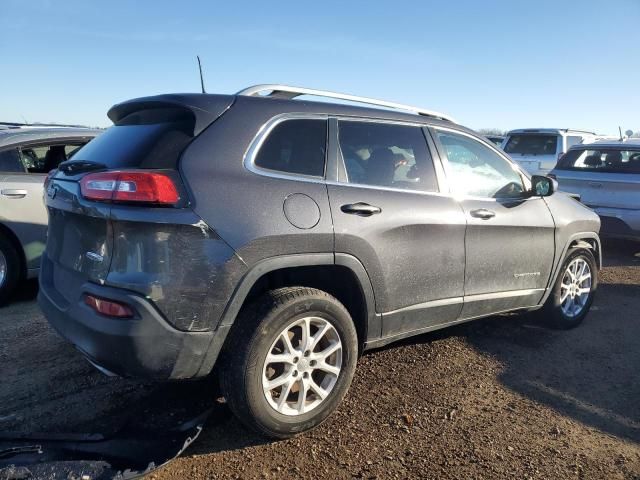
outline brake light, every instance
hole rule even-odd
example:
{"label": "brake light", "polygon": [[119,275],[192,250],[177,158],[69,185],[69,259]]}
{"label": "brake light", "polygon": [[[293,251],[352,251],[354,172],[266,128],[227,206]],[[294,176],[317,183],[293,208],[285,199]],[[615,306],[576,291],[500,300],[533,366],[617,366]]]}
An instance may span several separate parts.
{"label": "brake light", "polygon": [[127,305],[112,301],[99,298],[92,295],[85,295],[84,300],[86,305],[87,305],[100,314],[107,316],[121,318],[130,318],[134,316],[132,309]]}
{"label": "brake light", "polygon": [[174,204],[179,200],[179,195],[173,180],[167,175],[157,172],[135,171],[114,171],[89,174],[83,177],[80,182],[82,197],[91,200],[111,202],[127,202],[169,205]]}
{"label": "brake light", "polygon": [[46,192],[47,189],[52,178],[57,172],[59,170],[55,169],[52,169],[47,175],[44,182],[44,191]]}

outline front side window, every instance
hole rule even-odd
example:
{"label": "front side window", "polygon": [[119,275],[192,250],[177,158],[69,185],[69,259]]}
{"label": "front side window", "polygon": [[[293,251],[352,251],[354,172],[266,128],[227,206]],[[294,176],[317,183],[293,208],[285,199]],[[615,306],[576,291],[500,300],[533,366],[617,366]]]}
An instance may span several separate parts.
{"label": "front side window", "polygon": [[339,144],[345,167],[348,183],[433,192],[438,191],[438,186],[433,162],[428,150],[423,131],[420,127],[361,121],[339,121]]}
{"label": "front side window", "polygon": [[559,162],[555,169],[562,170],[587,171],[595,171],[605,173],[640,173],[640,150],[626,150],[615,148],[600,148],[598,149],[578,149],[569,151]]}
{"label": "front side window", "polygon": [[504,151],[509,154],[534,155],[555,155],[557,150],[558,140],[558,135],[552,134],[545,134],[523,133],[521,134],[513,134],[509,136],[504,148]]}
{"label": "front side window", "polygon": [[15,172],[24,173],[25,170],[20,160],[19,151],[15,148],[13,148],[8,150],[0,151],[0,172]]}
{"label": "front side window", "polygon": [[515,166],[510,163],[484,144],[467,136],[446,131],[437,130],[437,136],[443,148],[449,163],[449,175],[451,175],[451,183],[456,193],[465,195],[494,198],[520,197],[525,190],[522,179]]}
{"label": "front side window", "polygon": [[81,146],[76,144],[58,144],[54,145],[25,146],[20,149],[20,156],[22,162],[29,173],[46,173],[58,167],[59,164],[69,159],[69,152],[74,152]]}
{"label": "front side window", "polygon": [[326,152],[327,121],[318,119],[290,119],[277,124],[271,131],[255,157],[255,166],[262,168],[286,173],[307,175],[320,177],[324,176]]}

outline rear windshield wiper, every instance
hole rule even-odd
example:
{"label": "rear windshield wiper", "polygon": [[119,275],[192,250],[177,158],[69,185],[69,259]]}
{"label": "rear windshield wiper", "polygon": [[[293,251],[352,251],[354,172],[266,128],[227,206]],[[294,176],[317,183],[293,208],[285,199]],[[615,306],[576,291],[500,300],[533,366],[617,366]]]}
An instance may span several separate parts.
{"label": "rear windshield wiper", "polygon": [[70,175],[89,171],[106,169],[108,167],[101,163],[97,162],[81,160],[69,160],[59,164],[58,169],[66,174]]}

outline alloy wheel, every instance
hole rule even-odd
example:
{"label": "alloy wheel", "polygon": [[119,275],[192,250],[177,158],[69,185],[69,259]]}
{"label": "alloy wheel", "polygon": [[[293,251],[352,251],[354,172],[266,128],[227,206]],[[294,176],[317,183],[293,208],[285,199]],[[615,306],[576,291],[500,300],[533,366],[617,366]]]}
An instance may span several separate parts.
{"label": "alloy wheel", "polygon": [[567,316],[572,318],[581,314],[587,304],[592,287],[592,274],[591,269],[587,261],[582,257],[577,257],[570,262],[563,275],[561,286],[561,293],[560,300],[562,312]]}
{"label": "alloy wheel", "polygon": [[262,381],[263,392],[269,405],[279,413],[290,416],[302,415],[318,407],[329,395],[335,386],[342,368],[342,342],[336,329],[328,320],[318,317],[312,316],[295,320],[281,332],[271,346],[264,361]]}

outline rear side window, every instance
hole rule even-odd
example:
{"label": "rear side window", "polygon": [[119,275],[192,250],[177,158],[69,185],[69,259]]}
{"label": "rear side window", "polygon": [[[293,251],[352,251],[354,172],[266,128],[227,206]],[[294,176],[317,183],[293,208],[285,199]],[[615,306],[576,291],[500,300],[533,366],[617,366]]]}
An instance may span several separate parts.
{"label": "rear side window", "polygon": [[17,149],[13,148],[13,149],[2,151],[0,151],[0,172],[17,172],[24,173],[25,170],[20,160],[19,153]]}
{"label": "rear side window", "polygon": [[509,136],[504,148],[504,151],[509,154],[536,155],[555,155],[557,150],[558,135],[550,134],[513,134]]}
{"label": "rear side window", "polygon": [[318,119],[290,119],[277,124],[271,131],[259,150],[254,162],[257,167],[286,173],[306,175],[320,177],[324,176],[326,152],[327,126],[327,121]]}
{"label": "rear side window", "polygon": [[557,170],[590,171],[594,171],[606,173],[640,173],[640,150],[625,150],[613,148],[601,148],[599,149],[580,149],[572,150],[563,156],[556,167]]}
{"label": "rear side window", "polygon": [[433,162],[427,146],[423,131],[420,127],[371,122],[339,121],[339,143],[348,183],[433,192],[438,191],[438,186]]}

